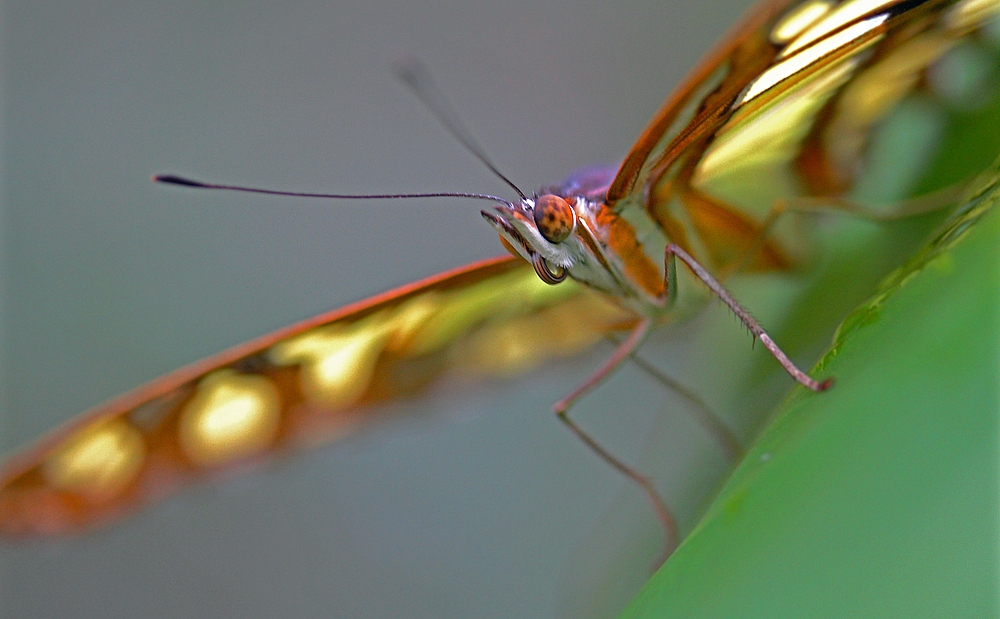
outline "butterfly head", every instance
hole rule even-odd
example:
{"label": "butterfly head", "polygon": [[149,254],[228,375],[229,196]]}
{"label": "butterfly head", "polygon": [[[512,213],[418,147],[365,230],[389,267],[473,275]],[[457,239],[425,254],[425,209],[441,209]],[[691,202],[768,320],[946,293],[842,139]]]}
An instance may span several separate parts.
{"label": "butterfly head", "polygon": [[576,197],[564,198],[554,194],[545,194],[516,203],[498,205],[491,211],[482,211],[483,216],[498,232],[502,242],[507,249],[532,264],[540,279],[549,284],[560,283],[584,264],[594,262],[587,257],[593,253],[594,244],[586,241],[592,236],[587,234],[588,227],[585,221],[588,206],[585,200]]}

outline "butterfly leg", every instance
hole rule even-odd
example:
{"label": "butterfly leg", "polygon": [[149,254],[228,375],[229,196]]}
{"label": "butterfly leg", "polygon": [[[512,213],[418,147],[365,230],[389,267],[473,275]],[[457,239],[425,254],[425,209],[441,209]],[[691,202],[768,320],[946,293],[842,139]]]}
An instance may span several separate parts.
{"label": "butterfly leg", "polygon": [[723,282],[730,276],[745,269],[766,248],[770,235],[777,223],[784,215],[794,213],[806,214],[829,213],[840,213],[859,219],[875,222],[889,222],[934,212],[953,204],[955,200],[966,188],[966,184],[956,184],[925,195],[882,206],[877,208],[837,197],[798,197],[776,200],[760,227],[752,244],[739,258],[728,263],[719,273],[718,280]]}
{"label": "butterfly leg", "polygon": [[679,542],[679,530],[675,519],[649,478],[624,462],[606,449],[569,417],[568,413],[571,406],[584,395],[594,388],[609,376],[626,360],[632,356],[637,348],[645,339],[652,324],[651,319],[645,319],[636,326],[625,341],[619,344],[616,350],[600,368],[570,394],[555,404],[553,409],[558,419],[589,448],[610,466],[635,483],[643,490],[651,502],[664,528],[666,536],[665,549],[665,556],[669,555]]}
{"label": "butterfly leg", "polygon": [[760,225],[750,246],[740,253],[738,257],[720,268],[717,281],[723,282],[733,275],[741,272],[751,265],[760,252],[764,250],[768,243],[771,234],[779,219],[784,215],[789,213],[788,202],[784,200],[776,200],[767,216]]}
{"label": "butterfly leg", "polygon": [[879,222],[888,222],[937,211],[954,204],[956,199],[967,189],[967,182],[946,187],[924,195],[876,207],[852,201],[845,198],[828,196],[818,197],[791,197],[782,207],[783,212],[822,213],[840,212],[864,220]]}
{"label": "butterfly leg", "polygon": [[[743,457],[744,447],[738,438],[728,427],[695,392],[669,376],[647,360],[640,356],[634,349],[629,356],[631,361],[651,377],[665,387],[688,401],[693,419],[708,433],[723,451],[728,459],[735,463]],[[612,336],[611,340],[619,344]]]}
{"label": "butterfly leg", "polygon": [[668,300],[673,300],[676,296],[676,258],[680,258],[692,273],[708,286],[715,295],[726,304],[747,328],[765,347],[791,377],[804,386],[816,392],[824,391],[832,385],[832,377],[822,381],[816,381],[794,364],[765,331],[761,326],[704,267],[680,247],[672,243],[667,245],[665,253],[665,263],[666,267],[665,284]]}

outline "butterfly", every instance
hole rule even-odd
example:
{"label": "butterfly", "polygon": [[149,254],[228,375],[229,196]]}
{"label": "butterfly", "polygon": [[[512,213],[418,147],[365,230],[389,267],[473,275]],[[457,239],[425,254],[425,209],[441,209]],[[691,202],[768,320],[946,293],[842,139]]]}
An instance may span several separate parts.
{"label": "butterfly", "polygon": [[[922,87],[927,69],[996,13],[994,4],[983,2],[771,2],[755,10],[670,97],[617,169],[592,170],[533,196],[483,211],[513,256],[493,259],[433,277],[290,327],[179,371],[99,408],[9,464],[0,493],[0,530],[11,536],[71,533],[111,521],[192,481],[226,468],[339,438],[366,424],[372,406],[420,393],[441,374],[458,370],[479,376],[501,376],[591,347],[610,333],[631,332],[636,345],[654,323],[681,318],[704,302],[704,283],[726,298],[717,280],[728,271],[785,272],[796,264],[795,236],[774,206],[804,198],[830,201],[830,210],[850,208],[850,202],[836,202],[858,183],[874,129],[910,93]],[[824,388],[779,356],[792,375],[816,391]],[[676,273],[666,254],[683,261]],[[753,331],[768,346],[774,346],[763,331]],[[684,281],[686,267],[697,276]]]}

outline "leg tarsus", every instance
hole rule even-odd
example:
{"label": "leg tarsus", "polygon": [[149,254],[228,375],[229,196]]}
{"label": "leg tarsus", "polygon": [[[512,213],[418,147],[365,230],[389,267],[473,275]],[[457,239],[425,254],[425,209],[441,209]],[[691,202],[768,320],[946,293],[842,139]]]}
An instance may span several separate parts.
{"label": "leg tarsus", "polygon": [[[704,267],[677,245],[671,243],[666,246],[665,257],[665,263],[669,274],[669,265],[675,258],[680,258],[694,275],[704,283],[719,299],[723,301],[752,334],[760,340],[765,347],[791,377],[804,386],[816,392],[826,391],[832,384],[832,379],[829,378],[821,382],[814,379],[796,366],[768,335],[761,326]],[[677,285],[665,280],[665,288],[669,291],[669,287]]]}

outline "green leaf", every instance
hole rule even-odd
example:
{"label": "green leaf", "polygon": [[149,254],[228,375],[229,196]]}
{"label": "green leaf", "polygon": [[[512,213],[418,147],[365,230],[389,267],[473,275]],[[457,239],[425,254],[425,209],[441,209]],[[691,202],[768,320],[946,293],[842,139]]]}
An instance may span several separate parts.
{"label": "green leaf", "polygon": [[886,280],[880,292],[850,314],[839,329],[833,345],[812,375],[835,375],[839,383],[825,394],[810,394],[800,387],[786,400],[690,536],[621,615],[628,619],[648,617],[983,617],[1000,615],[998,484],[1000,388],[1000,209],[991,208],[1000,196],[995,171],[927,244]]}

